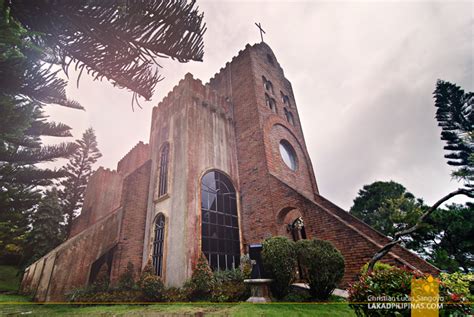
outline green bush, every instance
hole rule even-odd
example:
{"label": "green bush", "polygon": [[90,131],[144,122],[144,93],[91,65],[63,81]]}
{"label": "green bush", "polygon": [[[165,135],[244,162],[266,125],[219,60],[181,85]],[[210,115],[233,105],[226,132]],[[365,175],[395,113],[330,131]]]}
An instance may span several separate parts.
{"label": "green bush", "polygon": [[98,291],[92,287],[87,287],[80,289],[76,289],[69,293],[67,297],[69,301],[73,302],[92,303],[123,302],[138,302],[142,301],[142,292],[139,290],[129,290],[127,291],[115,289],[110,289],[106,291]]}
{"label": "green bush", "polygon": [[250,296],[250,291],[249,286],[244,283],[245,276],[241,269],[234,269],[232,270],[218,271],[214,272],[214,287],[212,291],[212,301],[219,302],[233,302],[245,300]]}
{"label": "green bush", "polygon": [[456,272],[451,274],[447,273],[441,273],[439,277],[442,284],[452,293],[467,297],[472,301],[473,297],[471,288],[474,283],[474,273],[465,274],[460,272]]}
{"label": "green bush", "polygon": [[[351,285],[349,289],[349,301],[353,303],[366,303],[373,298],[387,296],[401,300],[408,301],[411,290],[411,281],[413,277],[413,272],[394,267],[390,269],[374,271],[370,274],[365,274],[360,277],[359,281]],[[407,307],[405,310],[395,309],[390,310],[386,309],[369,309],[368,304],[350,304],[350,306],[355,312],[357,316],[394,316],[398,313],[401,316],[410,316],[410,312]]]}
{"label": "green bush", "polygon": [[280,300],[283,302],[307,302],[311,301],[311,295],[310,295],[308,290],[294,287],[292,287],[287,295]]}
{"label": "green bush", "polygon": [[119,277],[118,286],[118,290],[124,291],[128,291],[136,288],[135,277],[134,267],[132,263],[128,261],[127,266],[127,267],[124,273]]}
{"label": "green bush", "polygon": [[[369,274],[362,275],[358,281],[350,286],[349,291],[349,296],[350,306],[355,312],[357,316],[411,316],[410,308],[400,309],[395,308],[391,309],[369,309],[368,304],[356,304],[359,303],[366,303],[371,301],[380,302],[377,298],[385,297],[389,297],[396,300],[396,302],[408,302],[411,294],[411,283],[413,278],[420,278],[424,275],[409,270],[393,267],[390,269],[380,270],[376,270]],[[449,305],[444,305],[440,312],[440,316],[463,316],[470,313],[470,309],[466,298],[454,292],[455,288],[451,289],[445,284],[441,282],[439,290],[440,299],[445,300],[440,303],[445,303],[449,302]]]}
{"label": "green bush", "polygon": [[312,240],[300,240],[296,242],[296,248],[300,266],[304,273],[305,278],[307,279],[310,287],[310,293],[313,298],[319,300],[327,300],[343,277],[345,266],[344,259],[341,253],[330,243],[327,241],[314,239]]}
{"label": "green bush", "polygon": [[215,282],[213,273],[211,269],[205,256],[202,253],[198,260],[196,267],[193,272],[191,279],[186,283],[184,287],[187,291],[190,300],[202,301],[211,299],[211,293],[215,286]]}
{"label": "green bush", "polygon": [[164,300],[164,285],[160,277],[155,274],[154,273],[151,263],[148,263],[143,270],[138,284],[140,289],[142,292],[144,301],[151,301],[156,302]]}
{"label": "green bush", "polygon": [[188,301],[189,299],[189,292],[187,289],[183,288],[170,287],[164,289],[163,297],[164,301],[171,302],[181,302]]}
{"label": "green bush", "polygon": [[[378,261],[374,266],[374,267],[373,271],[386,270],[393,268],[394,267],[389,264]],[[360,275],[363,275],[367,273],[369,263],[366,263],[366,264],[362,266],[360,271]]]}
{"label": "green bush", "polygon": [[272,295],[278,298],[282,298],[288,294],[290,285],[294,278],[296,263],[295,243],[287,238],[278,236],[266,239],[263,243],[262,258],[266,275],[273,280],[271,287]]}

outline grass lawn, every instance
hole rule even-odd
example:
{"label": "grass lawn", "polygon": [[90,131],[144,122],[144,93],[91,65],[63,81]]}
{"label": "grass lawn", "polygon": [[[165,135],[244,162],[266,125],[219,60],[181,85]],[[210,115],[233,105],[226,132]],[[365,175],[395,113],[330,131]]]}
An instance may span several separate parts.
{"label": "grass lawn", "polygon": [[282,303],[260,304],[237,303],[233,304],[219,304],[189,303],[137,305],[100,305],[82,306],[67,304],[38,304],[30,302],[28,297],[16,295],[0,295],[0,316],[16,316],[20,315],[41,316],[83,316],[87,315],[94,316],[199,316],[204,315],[245,317],[243,316],[295,316],[356,316],[348,305],[342,302],[331,304],[304,304]]}
{"label": "grass lawn", "polygon": [[35,316],[147,316],[200,316],[204,315],[245,317],[250,316],[325,316],[356,316],[345,302],[335,302],[331,304],[316,304],[310,303],[304,304],[282,303],[260,304],[238,303],[227,304],[205,303],[171,303],[140,305],[120,305],[116,304],[102,305],[50,304],[40,304],[32,302],[28,297],[15,294],[19,285],[19,279],[16,275],[17,269],[11,266],[0,266],[0,316],[18,316],[22,315]]}
{"label": "grass lawn", "polygon": [[16,275],[18,271],[18,270],[15,266],[0,265],[0,293],[5,292],[17,291],[19,286],[19,279],[20,277]]}

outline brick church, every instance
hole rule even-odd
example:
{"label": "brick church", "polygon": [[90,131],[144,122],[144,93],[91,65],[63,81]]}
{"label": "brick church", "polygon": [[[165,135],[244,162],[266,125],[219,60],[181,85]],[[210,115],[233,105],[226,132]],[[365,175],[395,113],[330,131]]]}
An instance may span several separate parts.
{"label": "brick church", "polygon": [[[155,271],[168,286],[180,286],[190,277],[199,255],[204,254],[213,270],[238,267],[241,255],[248,252],[248,245],[272,236],[281,235],[294,239],[313,238],[328,240],[342,252],[347,264],[341,288],[356,279],[360,268],[389,239],[320,195],[311,161],[307,151],[293,90],[269,45],[263,43],[248,45],[205,84],[188,73],[153,110],[149,144],[139,143],[119,161],[116,170],[99,168],[91,178],[86,191],[82,214],[74,221],[72,232],[68,240],[26,269],[22,284],[23,289],[32,292],[38,301],[63,300],[70,290],[93,283],[99,271],[108,271],[111,283],[115,283],[131,262],[138,274],[148,262],[152,262]],[[385,258],[385,262],[436,274],[437,269],[403,247],[397,246]]]}

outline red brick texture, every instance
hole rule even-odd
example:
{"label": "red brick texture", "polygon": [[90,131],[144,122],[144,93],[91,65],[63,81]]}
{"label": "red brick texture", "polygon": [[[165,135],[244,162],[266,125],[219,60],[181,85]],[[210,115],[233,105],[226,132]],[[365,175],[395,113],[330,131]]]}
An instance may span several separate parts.
{"label": "red brick texture", "polygon": [[[303,217],[308,238],[317,238],[331,241],[342,253],[346,261],[346,271],[341,287],[356,279],[360,269],[388,239],[319,195],[311,162],[306,147],[290,82],[284,76],[283,72],[270,48],[263,43],[245,49],[210,80],[210,85],[224,95],[230,96],[234,107],[234,112],[241,194],[242,236],[245,244],[259,242],[269,236],[286,234],[286,221],[293,220],[299,215]],[[400,266],[406,266],[435,274],[438,270],[404,248],[396,247],[384,261]],[[295,150],[299,166],[296,171],[290,170],[282,160],[279,151],[279,144],[282,139],[287,140]],[[265,93],[276,100],[277,114],[267,106]],[[288,122],[283,110],[284,105],[294,114],[294,125]],[[273,84],[273,92],[264,87],[262,76]],[[291,107],[285,105],[280,97],[281,92],[289,97]],[[274,63],[268,62],[270,57]]]}
{"label": "red brick texture", "polygon": [[149,160],[124,179],[122,201],[122,220],[120,229],[119,240],[114,254],[111,277],[111,282],[116,283],[120,277],[125,271],[129,262],[133,264],[136,274],[140,273],[142,266],[142,256],[144,241],[146,215],[151,166],[151,161]]}

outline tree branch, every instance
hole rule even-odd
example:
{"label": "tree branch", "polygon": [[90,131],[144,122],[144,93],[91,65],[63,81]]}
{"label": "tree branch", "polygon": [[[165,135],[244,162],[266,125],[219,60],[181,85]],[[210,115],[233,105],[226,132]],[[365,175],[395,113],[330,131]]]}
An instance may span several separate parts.
{"label": "tree branch", "polygon": [[385,245],[378,251],[374,255],[370,261],[368,265],[367,274],[372,272],[377,261],[381,259],[396,245],[401,241],[401,237],[408,235],[412,233],[417,230],[428,216],[433,212],[442,204],[448,200],[458,195],[465,195],[469,197],[474,198],[474,189],[459,189],[453,192],[452,192],[438,200],[438,201],[423,213],[417,221],[416,224],[409,228],[398,232],[394,234],[394,239]]}

